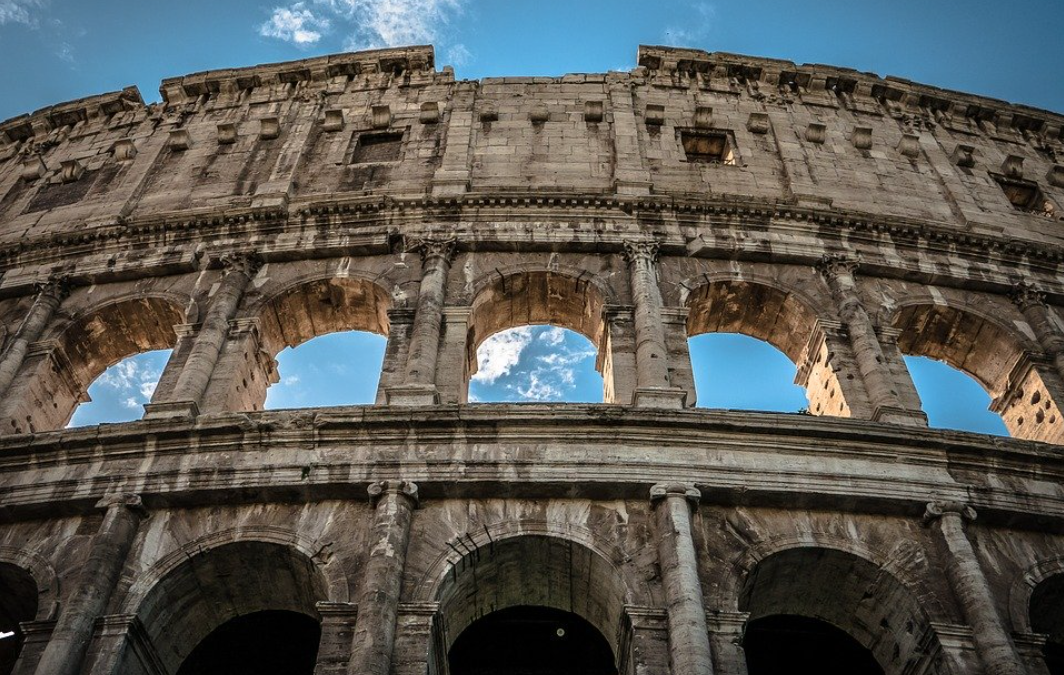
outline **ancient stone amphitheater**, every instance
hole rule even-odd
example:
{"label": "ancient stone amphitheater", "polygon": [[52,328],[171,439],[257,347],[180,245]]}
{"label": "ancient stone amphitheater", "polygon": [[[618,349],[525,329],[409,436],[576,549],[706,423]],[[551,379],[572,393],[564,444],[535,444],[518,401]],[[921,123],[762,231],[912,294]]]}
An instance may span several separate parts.
{"label": "ancient stone amphitheater", "polygon": [[[1064,302],[1064,118],[1053,113],[853,70],[683,49],[642,47],[632,72],[462,81],[435,65],[432,47],[410,47],[195,74],[162,82],[162,103],[145,105],[135,88],[62,104],[0,123],[0,631],[0,672],[20,675],[258,673],[389,675],[539,673],[727,675],[803,672],[909,675],[1063,673],[1064,632],[1064,324],[1055,305]],[[546,323],[580,332],[596,345],[604,404],[467,404],[478,345],[497,331]],[[810,415],[697,409],[687,338],[709,332],[741,333],[772,343],[795,363]],[[345,329],[388,336],[376,405],[262,412],[282,348]],[[902,355],[932,356],[967,372],[986,388],[1012,439],[929,429]],[[93,379],[124,357],[161,347],[174,350],[143,421],[63,430]]]}

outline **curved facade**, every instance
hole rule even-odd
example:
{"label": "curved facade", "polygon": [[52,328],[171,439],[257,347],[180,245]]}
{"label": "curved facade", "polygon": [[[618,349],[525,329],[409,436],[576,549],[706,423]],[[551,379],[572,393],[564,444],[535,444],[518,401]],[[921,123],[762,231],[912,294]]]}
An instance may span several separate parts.
{"label": "curved facade", "polygon": [[[763,674],[775,650],[846,647],[887,675],[1060,673],[1064,634],[1064,327],[1057,306],[1064,298],[1064,118],[1053,113],[845,69],[682,49],[642,47],[633,72],[463,81],[435,67],[432,47],[413,47],[190,75],[162,82],[162,103],[146,105],[132,89],[53,106],[0,124],[0,625],[0,673],[157,675],[207,671],[240,629],[277,625],[309,654],[303,673],[393,675],[498,672],[495,619],[534,608],[514,625],[559,622],[555,637],[595,635],[596,670],[634,675]],[[501,329],[548,323],[580,332],[595,345],[604,404],[468,404],[478,345]],[[340,330],[366,330],[388,337],[376,406],[261,411],[280,350]],[[687,339],[710,331],[744,333],[774,345],[796,364],[810,415],[698,409]],[[1012,439],[929,429],[902,355],[930,355],[971,374],[989,393]],[[162,347],[174,350],[142,422],[63,430],[93,379],[124,357]],[[462,663],[449,660],[461,637]]]}

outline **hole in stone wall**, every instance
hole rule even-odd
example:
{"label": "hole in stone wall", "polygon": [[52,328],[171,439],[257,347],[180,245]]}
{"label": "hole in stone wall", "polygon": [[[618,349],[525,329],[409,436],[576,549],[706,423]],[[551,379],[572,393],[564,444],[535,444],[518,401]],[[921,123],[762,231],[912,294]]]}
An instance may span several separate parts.
{"label": "hole in stone wall", "polygon": [[992,398],[973,377],[943,362],[920,356],[905,356],[904,359],[911,375],[931,427],[950,429],[1005,436],[1009,435],[1001,416],[988,410]]}
{"label": "hole in stone wall", "polygon": [[351,164],[357,164],[398,161],[400,157],[403,133],[389,132],[387,133],[364,133],[359,135],[352,155]]}
{"label": "hole in stone wall", "polygon": [[249,614],[232,619],[217,628],[199,643],[178,670],[177,675],[230,675],[236,673],[253,673],[257,675],[313,675],[321,631],[318,621],[303,614],[290,611],[268,610]]}
{"label": "hole in stone wall", "polygon": [[681,142],[687,161],[695,163],[717,163],[733,165],[735,161],[732,143],[727,132],[721,131],[702,131],[684,130],[680,132]]}
{"label": "hole in stone wall", "polygon": [[574,331],[551,325],[517,327],[497,332],[483,341],[477,351],[477,371],[469,380],[469,402],[586,402],[599,403],[603,401],[603,378],[596,370],[596,349],[589,339]]}
{"label": "hole in stone wall", "polygon": [[450,675],[494,675],[498,673],[518,673],[522,675],[613,675],[617,673],[610,645],[597,629],[577,614],[547,607],[529,606],[516,606],[494,612],[474,622],[457,638],[449,653]]}
{"label": "hole in stone wall", "polygon": [[[698,407],[784,412],[798,412],[808,405],[805,389],[795,384],[796,367],[785,354],[767,342],[739,333],[708,333],[689,338],[689,346],[696,390]],[[822,386],[825,396],[832,400],[837,394],[826,379]],[[831,410],[810,411],[815,414],[828,413],[835,414],[834,405]]]}
{"label": "hole in stone wall", "polygon": [[387,339],[380,335],[363,331],[343,331],[313,338],[295,347],[286,348],[277,356],[279,381],[268,388],[265,409],[300,408],[343,405],[373,404],[375,400]]}
{"label": "hole in stone wall", "polygon": [[150,401],[172,351],[166,349],[145,352],[128,357],[105,370],[88,388],[87,395],[90,400],[78,405],[67,427],[75,427],[109,423],[118,423],[139,420],[143,415],[144,405]]}
{"label": "hole in stone wall", "polygon": [[775,615],[761,618],[749,623],[744,634],[743,645],[746,656],[749,675],[769,675],[792,672],[815,672],[821,675],[883,675],[883,670],[869,651],[844,631],[824,621],[808,617],[789,615]]}
{"label": "hole in stone wall", "polygon": [[1051,216],[1055,215],[1056,209],[1054,205],[1045,195],[1036,182],[996,175],[994,177],[1012,206],[1017,210],[1034,214]]}

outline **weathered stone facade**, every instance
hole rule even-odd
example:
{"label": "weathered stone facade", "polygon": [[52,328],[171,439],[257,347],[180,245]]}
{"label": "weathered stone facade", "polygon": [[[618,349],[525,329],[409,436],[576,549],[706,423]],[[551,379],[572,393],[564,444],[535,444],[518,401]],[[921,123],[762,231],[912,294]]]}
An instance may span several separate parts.
{"label": "weathered stone facade", "polygon": [[[196,74],[163,82],[163,103],[145,106],[134,89],[62,104],[0,124],[0,517],[0,620],[20,624],[20,654],[0,654],[18,675],[174,674],[204,637],[234,617],[271,609],[301,613],[321,624],[316,674],[418,675],[448,672],[448,648],[477,618],[514,605],[544,606],[579,614],[607,639],[621,674],[742,675],[753,660],[743,629],[765,616],[798,615],[827,621],[855,638],[887,674],[1048,673],[1042,645],[1064,645],[1064,414],[1064,328],[1057,307],[1064,299],[1064,118],[1056,114],[849,70],[679,49],[644,47],[632,73],[456,81],[450,69],[435,70],[432,48],[416,47]],[[603,405],[466,405],[477,346],[500,329],[545,322],[576,330],[594,342],[605,384]],[[740,332],[770,342],[796,362],[811,416],[697,410],[686,338],[712,331]],[[388,336],[377,406],[261,412],[279,350],[325,333],[355,328]],[[903,354],[940,358],[972,375],[990,392],[1014,439],[928,430]],[[175,349],[143,422],[62,431],[91,381],[124,356],[169,346]]]}

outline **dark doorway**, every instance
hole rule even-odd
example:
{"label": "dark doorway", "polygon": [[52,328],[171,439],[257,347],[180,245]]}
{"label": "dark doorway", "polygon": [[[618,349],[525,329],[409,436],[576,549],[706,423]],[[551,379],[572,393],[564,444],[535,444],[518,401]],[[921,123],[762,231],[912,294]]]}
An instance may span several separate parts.
{"label": "dark doorway", "polygon": [[1064,575],[1058,574],[1043,581],[1035,588],[1032,594],[1029,607],[1032,632],[1047,635],[1047,641],[1043,653],[1048,671],[1052,675],[1064,675]]}
{"label": "dark doorway", "polygon": [[613,654],[608,642],[596,628],[576,614],[551,608],[534,606],[516,606],[491,613],[472,623],[455,641],[449,653],[450,675],[616,675]]}
{"label": "dark doorway", "polygon": [[257,612],[235,618],[221,625],[200,642],[181,666],[177,675],[313,675],[320,637],[320,624],[314,619],[298,612],[269,610]]}
{"label": "dark doorway", "polygon": [[0,639],[0,675],[11,675],[21,650],[24,638],[18,623],[34,620],[37,610],[37,587],[32,577],[24,570],[14,565],[4,563],[0,563],[0,634],[14,634]]}
{"label": "dark doorway", "polygon": [[870,652],[844,631],[826,622],[806,617],[790,615],[775,615],[754,620],[748,624],[743,641],[749,675],[779,675],[802,672],[818,673],[818,675],[885,675],[883,671]]}

